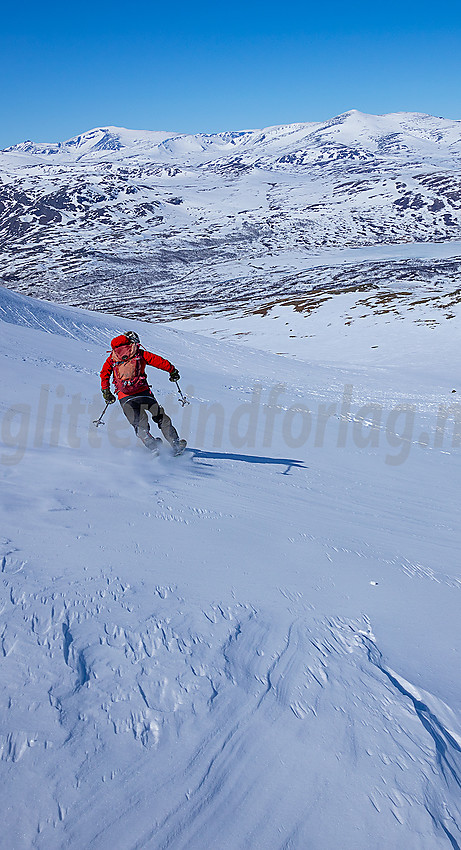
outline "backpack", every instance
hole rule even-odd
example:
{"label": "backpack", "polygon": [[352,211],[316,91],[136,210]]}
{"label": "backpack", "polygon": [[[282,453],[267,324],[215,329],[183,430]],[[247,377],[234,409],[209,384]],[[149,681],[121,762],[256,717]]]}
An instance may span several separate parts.
{"label": "backpack", "polygon": [[131,343],[118,345],[112,349],[111,355],[113,370],[113,381],[117,392],[130,395],[140,392],[148,391],[149,389],[145,372],[145,365],[142,352],[138,343]]}

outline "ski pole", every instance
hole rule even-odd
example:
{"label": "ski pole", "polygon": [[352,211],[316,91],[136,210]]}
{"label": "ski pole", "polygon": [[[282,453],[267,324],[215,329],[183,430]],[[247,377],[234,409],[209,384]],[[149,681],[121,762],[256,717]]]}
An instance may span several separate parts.
{"label": "ski pole", "polygon": [[109,402],[108,402],[105,407],[98,420],[93,420],[93,424],[97,427],[102,424],[105,424],[102,420],[105,413],[109,405]]}
{"label": "ski pole", "polygon": [[179,384],[176,380],[175,384],[176,382],[177,389],[180,396],[180,404],[183,406],[190,403],[190,402],[184,395],[181,390],[179,386]]}

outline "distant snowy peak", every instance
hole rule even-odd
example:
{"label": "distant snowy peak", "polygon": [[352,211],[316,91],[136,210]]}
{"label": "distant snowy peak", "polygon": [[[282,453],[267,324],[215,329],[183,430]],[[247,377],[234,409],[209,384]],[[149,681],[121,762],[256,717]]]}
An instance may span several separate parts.
{"label": "distant snowy peak", "polygon": [[148,146],[156,147],[171,136],[176,134],[159,131],[138,131],[109,126],[105,127],[95,128],[63,142],[51,143],[35,143],[29,140],[6,149],[5,153],[26,153],[44,156],[75,153],[80,157],[81,155],[108,151],[119,151],[125,148],[135,148]]}
{"label": "distant snowy peak", "polygon": [[26,154],[38,157],[58,156],[67,159],[80,159],[86,156],[97,159],[98,155],[119,154],[118,158],[129,156],[157,155],[161,158],[180,157],[208,152],[221,154],[252,137],[253,132],[231,131],[212,134],[199,134],[193,135],[174,132],[136,130],[114,127],[100,127],[88,131],[63,142],[51,143],[35,143],[28,140],[5,149],[4,154]]}
{"label": "distant snowy peak", "polygon": [[160,158],[197,156],[202,154],[220,156],[238,149],[242,153],[273,155],[291,153],[298,148],[309,148],[332,144],[358,147],[367,153],[400,152],[410,148],[421,152],[425,149],[445,147],[461,151],[461,122],[418,113],[394,113],[378,116],[352,110],[324,122],[298,123],[245,131],[231,131],[212,134],[183,134],[175,132],[132,130],[112,126],[95,128],[63,142],[44,144],[26,141],[8,148],[4,153],[73,158],[106,156],[120,158],[125,156],[157,154]]}
{"label": "distant snowy peak", "polygon": [[344,144],[354,140],[364,146],[378,151],[381,147],[383,140],[399,136],[415,143],[435,143],[443,146],[461,142],[461,121],[446,119],[422,113],[399,112],[382,115],[365,114],[356,110],[352,110],[331,120],[318,129],[318,134],[333,139],[339,138]]}

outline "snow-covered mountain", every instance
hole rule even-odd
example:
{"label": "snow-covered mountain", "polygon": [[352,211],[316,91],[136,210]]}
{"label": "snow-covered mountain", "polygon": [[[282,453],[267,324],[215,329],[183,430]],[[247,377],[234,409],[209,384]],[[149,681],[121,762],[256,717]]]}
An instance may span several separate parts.
{"label": "snow-covered mountain", "polygon": [[[0,402],[0,611],[0,755],[2,846],[12,850],[204,850],[402,850],[452,850],[461,846],[461,719],[459,597],[461,592],[459,500],[460,450],[453,419],[458,415],[451,391],[459,378],[454,322],[440,324],[436,349],[421,341],[412,364],[405,323],[382,312],[367,335],[368,359],[355,366],[344,347],[332,349],[333,363],[296,361],[148,323],[132,322],[146,347],[173,360],[192,403],[181,410],[164,373],[150,369],[152,386],[190,445],[185,456],[150,458],[114,404],[98,431],[91,424],[103,408],[98,374],[111,338],[125,328],[126,320],[37,300],[0,288],[0,355],[4,364]],[[370,347],[383,330],[394,336],[394,361],[375,368]],[[334,319],[334,300],[322,305],[324,328]],[[350,345],[364,346],[364,331],[355,324]]]}
{"label": "snow-covered mountain", "polygon": [[368,293],[370,307],[375,313],[386,299],[398,310],[402,291],[409,302],[416,301],[429,284],[436,298],[457,297],[461,263],[461,122],[406,112],[375,117],[352,111],[323,123],[296,124],[250,131],[191,135],[166,132],[133,131],[113,127],[97,128],[61,144],[22,143],[0,153],[0,253],[3,282],[16,290],[134,317],[172,319],[225,309],[233,315],[269,309],[282,300],[291,301],[299,312],[309,312],[333,292]]}

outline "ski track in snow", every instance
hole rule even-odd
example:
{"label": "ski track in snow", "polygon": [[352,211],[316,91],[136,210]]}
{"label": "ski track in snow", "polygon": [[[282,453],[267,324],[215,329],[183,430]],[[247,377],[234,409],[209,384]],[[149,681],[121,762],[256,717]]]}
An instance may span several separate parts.
{"label": "ski track in snow", "polygon": [[[206,845],[221,850],[365,850],[461,848],[461,722],[450,701],[459,695],[457,680],[458,543],[456,502],[447,471],[453,456],[419,455],[400,470],[366,464],[357,451],[312,453],[306,462],[279,444],[269,458],[256,449],[193,450],[174,462],[165,452],[152,466],[140,446],[126,450],[122,463],[114,447],[103,442],[98,454],[85,444],[78,452],[63,445],[31,447],[21,464],[5,466],[0,535],[0,768],[2,779],[2,829],[11,850],[110,850],[201,850]],[[13,378],[2,404],[17,400],[17,386],[33,386],[34,377],[61,382],[65,370],[66,393],[93,393],[97,361],[118,326],[116,318],[89,316],[67,308],[36,304],[2,291],[3,326]],[[203,392],[232,393],[236,404],[249,396],[246,356],[231,345],[206,343],[220,381]],[[158,338],[192,363],[206,342],[162,328]],[[342,381],[341,369],[323,386],[324,371],[311,370],[308,381],[323,403]],[[279,362],[284,379],[295,369],[293,393],[302,393],[302,366]],[[252,364],[266,384],[275,362],[255,353]],[[431,388],[421,405],[426,414],[432,402]],[[366,375],[359,394],[367,402]]]}

